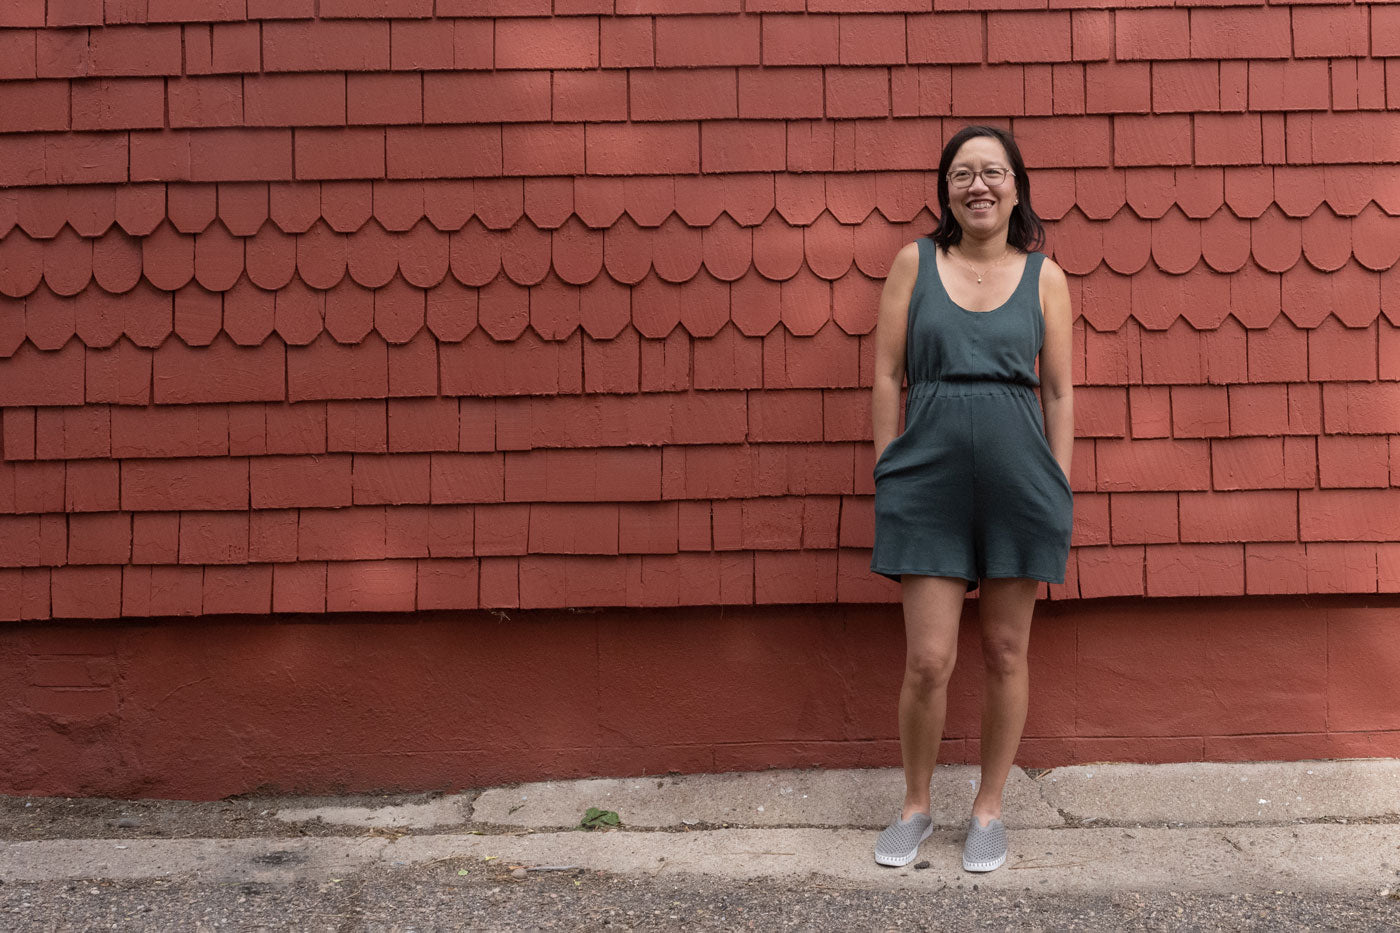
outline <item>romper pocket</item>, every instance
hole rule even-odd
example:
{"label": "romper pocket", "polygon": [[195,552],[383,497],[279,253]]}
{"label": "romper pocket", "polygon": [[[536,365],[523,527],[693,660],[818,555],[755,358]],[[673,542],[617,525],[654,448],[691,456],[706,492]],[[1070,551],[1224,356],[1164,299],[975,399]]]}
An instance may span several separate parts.
{"label": "romper pocket", "polygon": [[938,395],[936,391],[916,395],[912,393],[907,398],[904,415],[904,429],[895,435],[875,463],[873,469],[873,474],[878,478],[883,468],[887,468],[891,460],[891,452],[908,437],[914,434],[921,418],[925,416],[929,402]]}
{"label": "romper pocket", "polygon": [[1073,493],[1069,480],[1053,453],[1045,436],[1042,431],[1039,435],[1039,447],[1043,450],[1047,468],[1060,483],[1072,499]]}
{"label": "romper pocket", "polygon": [[882,467],[888,466],[891,458],[891,453],[902,438],[909,432],[905,431],[897,434],[887,445],[875,462],[873,469],[873,475],[877,477],[880,475]]}
{"label": "romper pocket", "polygon": [[1037,403],[1032,399],[1026,399],[1026,406],[1033,429],[1034,439],[1034,446],[1038,448],[1048,471],[1054,476],[1072,497],[1072,489],[1069,480],[1054,455],[1044,430],[1043,415]]}

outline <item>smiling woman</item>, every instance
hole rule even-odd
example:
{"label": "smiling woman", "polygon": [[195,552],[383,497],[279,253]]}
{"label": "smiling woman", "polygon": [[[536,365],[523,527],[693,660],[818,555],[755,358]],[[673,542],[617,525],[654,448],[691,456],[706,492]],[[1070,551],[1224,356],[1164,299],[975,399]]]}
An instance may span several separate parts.
{"label": "smiling woman", "polygon": [[[901,249],[886,280],[879,310],[873,402],[876,534],[871,569],[902,583],[907,659],[898,715],[907,789],[903,809],[875,844],[877,863],[907,865],[931,830],[929,782],[941,736],[964,593],[980,586],[979,612],[986,674],[981,756],[982,774],[963,858],[968,871],[991,871],[1006,861],[1001,794],[1024,727],[1028,695],[1027,648],[1038,583],[1063,581],[1070,540],[1072,497],[1069,480],[1073,433],[1070,362],[1071,311],[1065,273],[1038,251],[1044,232],[1030,204],[1030,181],[1012,136],[992,127],[970,126],[953,136],[943,151],[939,172],[940,222],[933,234]],[[909,387],[904,430],[898,434],[898,400],[906,375]]]}

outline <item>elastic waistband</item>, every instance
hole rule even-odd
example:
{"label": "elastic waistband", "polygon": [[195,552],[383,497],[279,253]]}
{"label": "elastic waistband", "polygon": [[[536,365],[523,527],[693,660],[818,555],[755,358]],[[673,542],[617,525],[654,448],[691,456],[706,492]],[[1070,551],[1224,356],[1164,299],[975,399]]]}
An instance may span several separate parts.
{"label": "elastic waistband", "polygon": [[998,380],[943,380],[916,381],[909,386],[909,397],[963,397],[986,396],[1034,397],[1034,388],[1023,383]]}

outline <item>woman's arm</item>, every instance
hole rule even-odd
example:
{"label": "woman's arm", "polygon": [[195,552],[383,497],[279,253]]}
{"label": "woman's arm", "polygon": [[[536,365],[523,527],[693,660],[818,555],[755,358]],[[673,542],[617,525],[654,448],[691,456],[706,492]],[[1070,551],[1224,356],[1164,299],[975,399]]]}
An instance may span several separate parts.
{"label": "woman's arm", "polygon": [[1040,356],[1039,374],[1041,385],[1041,399],[1047,438],[1052,452],[1067,477],[1071,475],[1074,429],[1071,353],[1072,341],[1072,312],[1067,281],[1063,269],[1048,259],[1043,263],[1040,286],[1041,302],[1045,324],[1045,334]]}
{"label": "woman's arm", "polygon": [[872,416],[874,447],[877,460],[899,429],[899,401],[905,370],[906,333],[909,305],[917,275],[919,262],[918,243],[912,243],[903,247],[896,256],[885,281],[881,297],[875,334],[876,344],[872,399]]}

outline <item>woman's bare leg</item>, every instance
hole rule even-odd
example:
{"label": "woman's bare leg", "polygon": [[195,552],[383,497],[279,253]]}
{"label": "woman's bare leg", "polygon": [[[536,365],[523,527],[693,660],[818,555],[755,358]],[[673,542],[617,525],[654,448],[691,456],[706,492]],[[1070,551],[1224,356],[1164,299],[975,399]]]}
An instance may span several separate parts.
{"label": "woman's bare leg", "polygon": [[917,812],[930,813],[929,785],[942,736],[946,709],[946,689],[956,660],[958,631],[966,592],[966,581],[955,578],[906,575],[901,578],[906,638],[906,664],[899,704],[899,730],[906,782],[906,793],[902,813],[903,820]]}
{"label": "woman's bare leg", "polygon": [[982,580],[980,588],[979,610],[985,671],[981,733],[981,780],[972,813],[983,823],[1002,816],[1002,795],[1023,731],[1027,713],[1029,686],[1027,654],[1031,624],[1038,584],[1033,580],[1011,578]]}

